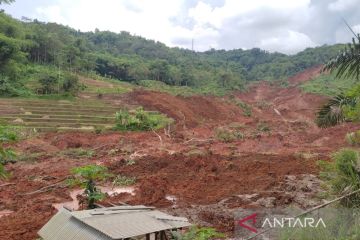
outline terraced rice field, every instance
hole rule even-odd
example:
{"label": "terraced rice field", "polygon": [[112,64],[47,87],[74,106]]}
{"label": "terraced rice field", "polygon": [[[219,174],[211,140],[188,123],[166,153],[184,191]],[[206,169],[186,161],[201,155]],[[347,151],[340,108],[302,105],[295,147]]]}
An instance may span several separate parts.
{"label": "terraced rice field", "polygon": [[0,99],[0,120],[5,121],[11,125],[21,126],[25,128],[34,129],[38,131],[76,130],[89,131],[93,131],[97,129],[109,129],[114,126],[115,118],[115,112],[119,110],[119,107],[114,107],[98,101],[82,100],[69,101],[65,100],[50,100],[28,99]]}

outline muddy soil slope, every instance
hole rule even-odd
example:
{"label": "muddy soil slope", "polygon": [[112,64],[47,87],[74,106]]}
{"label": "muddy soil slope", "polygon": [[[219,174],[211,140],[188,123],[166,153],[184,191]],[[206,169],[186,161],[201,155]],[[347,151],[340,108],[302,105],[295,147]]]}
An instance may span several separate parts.
{"label": "muddy soil slope", "polygon": [[[316,163],[319,159],[329,159],[330,153],[347,145],[343,137],[348,132],[357,129],[357,125],[349,123],[323,130],[314,125],[314,117],[317,109],[327,98],[301,92],[296,85],[309,79],[317,74],[319,69],[311,69],[290,79],[290,87],[284,88],[263,83],[254,86],[246,93],[239,93],[232,97],[217,98],[196,96],[187,98],[149,91],[135,91],[123,97],[130,104],[143,106],[147,109],[160,111],[175,119],[176,123],[169,131],[95,134],[70,132],[40,134],[11,146],[22,156],[22,161],[7,166],[7,170],[12,172],[12,177],[7,181],[0,182],[0,239],[36,239],[36,232],[56,211],[52,204],[70,201],[70,189],[63,182],[72,167],[90,164],[101,164],[107,166],[113,174],[130,177],[136,177],[135,195],[121,194],[105,199],[102,204],[107,205],[113,203],[126,202],[130,204],[142,204],[155,206],[171,213],[188,217],[195,223],[214,226],[230,235],[234,227],[232,212],[239,208],[257,208],[281,206],[295,204],[303,208],[308,208],[319,202],[313,198],[320,190],[320,183],[316,177],[319,170]],[[218,135],[219,128],[236,134],[236,138],[228,139]],[[251,114],[244,114],[244,110],[238,106],[239,100],[251,106]],[[111,181],[98,183],[103,186],[111,186]],[[75,149],[93,153],[80,155]]]}

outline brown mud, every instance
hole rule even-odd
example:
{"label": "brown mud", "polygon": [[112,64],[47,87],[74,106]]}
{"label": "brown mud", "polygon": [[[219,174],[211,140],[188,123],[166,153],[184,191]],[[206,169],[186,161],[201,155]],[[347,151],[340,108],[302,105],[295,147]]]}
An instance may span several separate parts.
{"label": "brown mud", "polygon": [[[345,134],[358,128],[357,124],[347,123],[327,129],[319,129],[314,123],[315,114],[319,106],[326,101],[325,97],[301,92],[296,85],[312,78],[319,73],[319,67],[297,75],[289,79],[290,87],[283,88],[263,82],[254,86],[245,93],[236,93],[233,98],[227,97],[221,98],[197,96],[189,97],[180,97],[158,92],[137,90],[113,101],[125,101],[130,105],[142,105],[145,109],[159,111],[175,119],[176,123],[166,135],[164,131],[150,132],[116,133],[104,133],[100,134],[72,132],[62,133],[44,133],[16,143],[12,147],[23,156],[27,156],[20,162],[5,166],[13,174],[8,181],[0,181],[0,212],[7,213],[0,215],[0,240],[36,239],[36,233],[56,212],[54,204],[72,201],[71,190],[61,181],[70,175],[70,168],[90,164],[101,164],[107,166],[113,174],[131,177],[136,177],[135,194],[123,193],[104,199],[103,205],[120,203],[152,205],[174,214],[186,216],[196,223],[213,226],[232,235],[233,225],[232,211],[238,208],[280,207],[295,204],[305,209],[319,203],[313,199],[321,189],[316,175],[319,171],[316,161],[329,158],[332,152],[346,146],[344,138]],[[230,142],[224,142],[216,137],[216,127],[232,128],[242,131],[243,138]],[[95,152],[91,157],[72,157],[62,153],[75,147]],[[234,98],[252,106],[252,116],[245,116],[242,109],[234,103]],[[112,182],[103,182],[101,186],[109,186]],[[42,188],[41,192],[33,192]]]}

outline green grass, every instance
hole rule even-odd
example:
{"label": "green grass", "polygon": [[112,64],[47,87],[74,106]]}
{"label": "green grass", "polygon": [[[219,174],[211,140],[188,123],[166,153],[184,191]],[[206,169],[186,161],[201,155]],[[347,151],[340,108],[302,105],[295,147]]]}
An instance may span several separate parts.
{"label": "green grass", "polygon": [[[88,78],[94,80],[98,81],[99,83],[103,83],[103,86],[102,86],[86,83],[86,80],[85,81],[84,86],[85,86],[82,91],[82,92],[87,93],[108,94],[121,94],[133,91],[134,85],[127,82],[122,81],[114,79],[103,77],[98,75],[94,73],[86,73],[88,74],[83,74],[85,77],[85,79]],[[84,81],[79,81],[82,82]]]}
{"label": "green grass", "polygon": [[337,206],[332,207],[327,207],[320,209],[306,217],[313,217],[316,219],[322,218],[326,225],[326,229],[321,225],[316,228],[309,227],[299,228],[301,227],[293,228],[283,228],[278,230],[279,236],[275,239],[286,240],[290,239],[295,240],[336,240],[356,240],[360,239],[360,230],[359,226],[360,220],[360,214],[358,209],[344,208],[336,208]]}
{"label": "green grass", "polygon": [[335,74],[323,74],[301,85],[302,90],[306,92],[319,94],[329,96],[333,96],[341,93],[346,92],[353,87],[358,83],[356,80],[352,79],[348,79],[344,78],[340,79],[335,77]]}
{"label": "green grass", "polygon": [[209,82],[209,85],[203,87],[199,87],[195,88],[196,87],[180,86],[172,86],[162,82],[153,80],[140,80],[142,81],[138,81],[138,84],[146,89],[156,91],[169,93],[169,94],[177,96],[185,96],[202,95],[206,95],[223,96],[230,91],[228,91],[216,85],[211,85]]}
{"label": "green grass", "polygon": [[78,159],[81,158],[89,158],[93,157],[95,153],[93,152],[95,151],[91,150],[80,148],[69,148],[71,149],[67,149],[59,153],[60,156],[64,156]]}

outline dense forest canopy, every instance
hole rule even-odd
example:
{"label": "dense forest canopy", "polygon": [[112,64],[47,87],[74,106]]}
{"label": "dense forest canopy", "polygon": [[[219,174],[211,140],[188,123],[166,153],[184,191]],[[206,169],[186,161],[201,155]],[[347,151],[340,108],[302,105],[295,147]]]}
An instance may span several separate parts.
{"label": "dense forest canopy", "polygon": [[[132,35],[127,32],[114,33],[107,31],[81,32],[65,26],[54,23],[45,23],[25,18],[21,21],[13,18],[5,13],[0,12],[0,94],[9,94],[20,87],[22,83],[28,76],[42,78],[33,66],[38,65],[45,66],[53,71],[65,71],[73,74],[90,72],[116,79],[135,83],[144,79],[160,81],[170,85],[200,88],[206,86],[227,89],[242,89],[247,82],[257,80],[281,80],[312,66],[324,63],[341,49],[342,45],[316,47],[307,49],[295,55],[287,55],[279,53],[272,53],[256,48],[248,50],[237,49],[228,51],[211,49],[205,52],[194,52],[190,50],[175,48],[170,48],[159,42]],[[55,82],[57,77],[53,77]]]}

